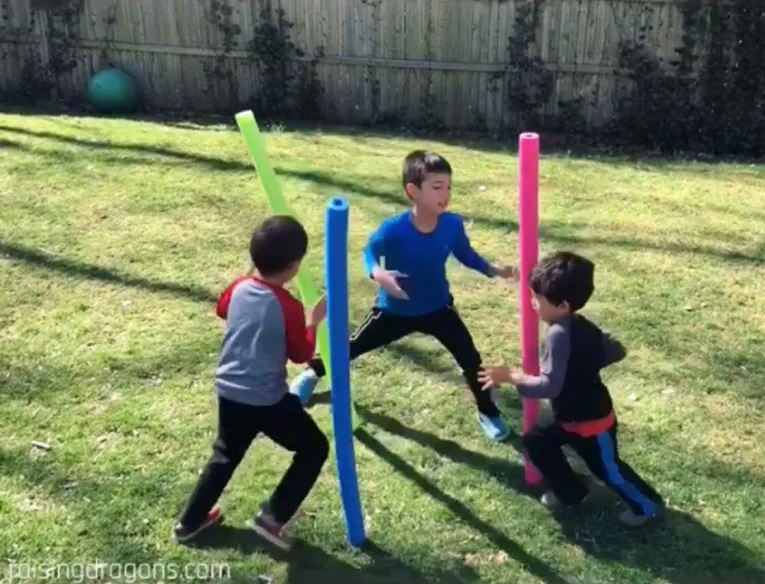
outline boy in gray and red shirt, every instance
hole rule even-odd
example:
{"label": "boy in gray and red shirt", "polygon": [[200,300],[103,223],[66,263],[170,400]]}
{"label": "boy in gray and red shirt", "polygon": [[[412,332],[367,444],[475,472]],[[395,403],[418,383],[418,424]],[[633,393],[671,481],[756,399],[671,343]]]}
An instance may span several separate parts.
{"label": "boy in gray and red shirt", "polygon": [[326,438],[303,408],[298,397],[288,393],[286,362],[305,363],[313,356],[316,339],[316,327],[327,314],[324,299],[306,314],[303,307],[283,286],[294,277],[307,250],[307,235],[302,226],[291,217],[277,216],[266,220],[251,236],[250,253],[257,275],[237,279],[220,295],[216,313],[227,322],[216,374],[216,390],[219,406],[218,432],[211,456],[174,531],[175,538],[183,543],[221,519],[220,509],[213,507],[255,437],[262,432],[283,447],[295,453],[292,463],[269,500],[249,524],[260,535],[282,549],[290,549],[283,530],[313,486],[327,457],[329,448]]}

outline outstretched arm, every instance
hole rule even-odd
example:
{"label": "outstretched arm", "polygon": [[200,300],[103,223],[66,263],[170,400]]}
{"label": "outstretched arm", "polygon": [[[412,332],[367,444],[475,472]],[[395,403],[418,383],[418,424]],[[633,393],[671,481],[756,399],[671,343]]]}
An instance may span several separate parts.
{"label": "outstretched arm", "polygon": [[464,227],[462,220],[458,218],[458,222],[456,230],[453,248],[453,254],[462,264],[487,276],[493,277],[497,274],[497,270],[492,265],[473,249]]}
{"label": "outstretched arm", "polygon": [[380,258],[384,256],[385,250],[386,225],[385,224],[371,235],[363,251],[364,264],[368,277],[372,278],[378,285],[394,298],[405,300],[409,297],[399,284],[397,278],[405,277],[407,276],[396,271],[389,271],[380,266]]}
{"label": "outstretched arm", "polygon": [[568,333],[561,327],[555,327],[550,330],[547,341],[545,356],[539,376],[528,375],[519,370],[501,366],[487,366],[483,368],[478,378],[484,385],[484,389],[504,383],[510,383],[517,386],[518,392],[522,397],[534,399],[553,399],[559,395],[565,380],[570,352],[570,342]]}
{"label": "outstretched arm", "polygon": [[375,268],[379,267],[379,261],[384,252],[385,226],[383,225],[374,232],[370,237],[363,251],[363,257],[365,270],[368,276],[372,278]]}

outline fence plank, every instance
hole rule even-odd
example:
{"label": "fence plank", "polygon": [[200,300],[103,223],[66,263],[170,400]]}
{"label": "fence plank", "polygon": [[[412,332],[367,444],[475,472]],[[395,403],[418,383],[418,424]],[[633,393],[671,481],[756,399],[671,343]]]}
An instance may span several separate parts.
{"label": "fence plank", "polygon": [[[592,127],[608,122],[625,84],[617,69],[620,46],[623,41],[643,42],[668,68],[683,40],[681,0],[165,0],[83,0],[76,46],[77,66],[59,76],[57,90],[62,97],[82,97],[89,75],[109,60],[130,72],[139,81],[149,106],[223,110],[248,101],[257,91],[260,79],[248,45],[267,7],[275,24],[280,6],[294,26],[288,30],[293,43],[307,54],[298,61],[312,59],[316,51],[324,51],[316,69],[325,89],[320,108],[338,121],[368,121],[387,116],[423,122],[423,116],[431,115],[455,128],[479,126],[496,132],[518,113],[507,110],[508,40],[517,33],[516,18],[523,6],[537,7],[539,13],[530,54],[538,54],[554,77],[554,93],[543,109],[547,120],[560,114],[559,101],[581,101],[580,113]],[[6,93],[21,82],[24,65],[34,57],[47,64],[49,22],[56,24],[50,12],[30,9],[30,0],[5,0],[0,7],[9,17],[0,23],[0,90]],[[232,12],[224,19],[241,27],[232,50],[224,52],[225,34],[219,23],[223,8]],[[219,75],[211,74],[218,57]],[[699,39],[700,51],[709,41]]]}

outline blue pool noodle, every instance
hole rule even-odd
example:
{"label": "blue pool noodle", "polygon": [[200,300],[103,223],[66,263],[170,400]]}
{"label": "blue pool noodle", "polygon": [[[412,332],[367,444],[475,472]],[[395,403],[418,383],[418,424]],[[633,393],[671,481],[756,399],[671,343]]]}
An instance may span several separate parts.
{"label": "blue pool noodle", "polygon": [[332,411],[337,469],[342,504],[344,511],[348,541],[352,546],[359,547],[366,540],[357,480],[353,439],[351,409],[349,342],[348,273],[348,227],[349,205],[345,199],[335,198],[328,203],[326,218],[326,257],[327,313],[329,336],[330,370],[332,393]]}

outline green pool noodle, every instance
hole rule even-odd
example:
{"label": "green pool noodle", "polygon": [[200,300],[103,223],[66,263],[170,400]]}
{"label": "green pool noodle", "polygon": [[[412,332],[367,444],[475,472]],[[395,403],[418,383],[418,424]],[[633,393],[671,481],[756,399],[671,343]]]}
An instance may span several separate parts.
{"label": "green pool noodle", "polygon": [[[279,215],[287,215],[297,218],[296,214],[286,201],[275,173],[268,158],[263,138],[252,110],[245,110],[236,114],[235,118],[239,129],[245,140],[252,161],[273,213]],[[296,277],[298,289],[304,306],[312,306],[322,297],[303,264]],[[317,340],[318,350],[326,370],[326,377],[330,378],[329,336],[325,321],[317,328]],[[358,427],[359,420],[352,402],[352,419],[354,429]]]}

